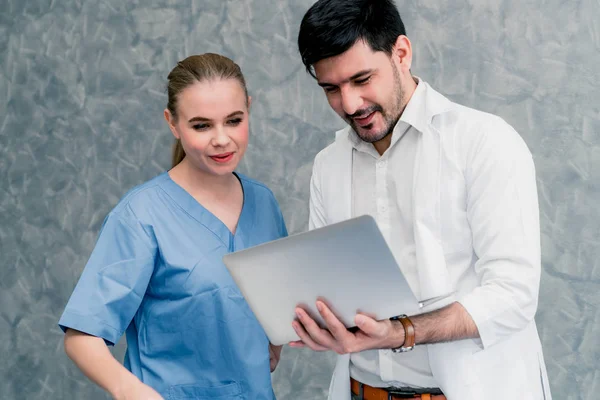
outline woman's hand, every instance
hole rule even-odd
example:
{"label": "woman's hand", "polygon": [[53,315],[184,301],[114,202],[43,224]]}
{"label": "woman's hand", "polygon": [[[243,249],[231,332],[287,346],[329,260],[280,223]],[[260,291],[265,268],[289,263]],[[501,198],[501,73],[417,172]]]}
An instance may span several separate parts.
{"label": "woman's hand", "polygon": [[270,369],[272,373],[276,368],[279,362],[282,349],[282,346],[276,346],[269,343],[270,365]]}
{"label": "woman's hand", "polygon": [[122,392],[115,396],[115,400],[164,400],[162,396],[149,386],[138,380],[133,382],[122,390]]}

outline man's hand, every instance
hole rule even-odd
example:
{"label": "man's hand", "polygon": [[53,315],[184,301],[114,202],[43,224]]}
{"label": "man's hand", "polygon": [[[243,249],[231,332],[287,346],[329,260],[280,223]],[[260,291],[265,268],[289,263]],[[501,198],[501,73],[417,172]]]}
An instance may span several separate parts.
{"label": "man's hand", "polygon": [[332,350],[339,354],[355,353],[363,350],[393,348],[400,347],[404,342],[404,330],[400,322],[388,320],[378,321],[362,314],[356,315],[355,322],[358,328],[357,332],[350,332],[322,301],[317,301],[316,306],[328,329],[321,329],[314,320],[301,308],[295,308],[298,320],[293,322],[293,326],[301,341],[290,342],[291,347],[308,347],[315,351],[323,351]]}
{"label": "man's hand", "polygon": [[280,359],[282,348],[282,346],[276,346],[269,343],[270,365],[270,371],[273,372],[276,368]]}

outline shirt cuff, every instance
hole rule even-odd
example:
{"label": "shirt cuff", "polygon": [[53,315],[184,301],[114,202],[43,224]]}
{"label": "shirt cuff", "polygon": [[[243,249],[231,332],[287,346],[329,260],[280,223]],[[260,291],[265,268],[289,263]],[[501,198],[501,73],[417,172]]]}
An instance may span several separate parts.
{"label": "shirt cuff", "polygon": [[104,322],[91,316],[80,315],[76,313],[68,311],[65,311],[61,317],[58,324],[62,331],[65,332],[67,328],[73,329],[84,333],[104,339],[107,345],[114,346],[122,335],[123,334]]}
{"label": "shirt cuff", "polygon": [[478,330],[483,349],[487,348],[494,344],[495,341],[491,321],[489,321],[489,311],[486,306],[486,302],[484,302],[477,296],[468,295],[460,300],[458,302],[462,305],[472,318]]}

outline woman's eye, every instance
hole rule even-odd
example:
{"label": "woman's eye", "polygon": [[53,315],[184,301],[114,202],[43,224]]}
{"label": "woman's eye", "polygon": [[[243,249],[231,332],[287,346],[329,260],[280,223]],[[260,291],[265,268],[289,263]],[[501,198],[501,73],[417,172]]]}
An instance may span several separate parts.
{"label": "woman's eye", "polygon": [[202,130],[206,130],[208,128],[208,124],[196,124],[192,126],[192,128],[199,131]]}
{"label": "woman's eye", "polygon": [[237,126],[238,125],[242,122],[242,119],[240,118],[235,118],[237,119],[233,119],[228,121],[229,125]]}

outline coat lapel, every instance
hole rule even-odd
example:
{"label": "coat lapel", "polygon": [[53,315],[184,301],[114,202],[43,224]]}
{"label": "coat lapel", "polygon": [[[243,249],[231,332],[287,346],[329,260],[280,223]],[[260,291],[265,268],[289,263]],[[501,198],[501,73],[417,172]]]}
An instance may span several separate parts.
{"label": "coat lapel", "polygon": [[434,126],[433,121],[435,117],[451,109],[453,105],[449,100],[434,90],[426,83],[421,81],[417,90],[423,90],[418,104],[413,104],[415,108],[405,120],[420,132],[420,136],[415,161],[413,181],[413,219],[419,282],[419,300],[423,302],[441,296],[445,296],[452,292],[442,245],[441,228],[441,190],[442,144],[443,136]]}
{"label": "coat lapel", "polygon": [[322,186],[330,194],[326,201],[326,205],[328,220],[328,224],[340,222],[352,218],[352,146],[348,134],[350,126],[336,132],[336,142],[334,145],[334,153],[331,155],[333,162],[327,164],[328,171],[324,171]]}
{"label": "coat lapel", "polygon": [[441,147],[439,134],[428,127],[421,133],[415,162],[413,190],[413,219],[416,251],[417,269],[419,280],[419,298],[421,302],[440,296],[446,295],[451,291],[448,287],[449,278],[441,242],[440,207],[440,187]]}

